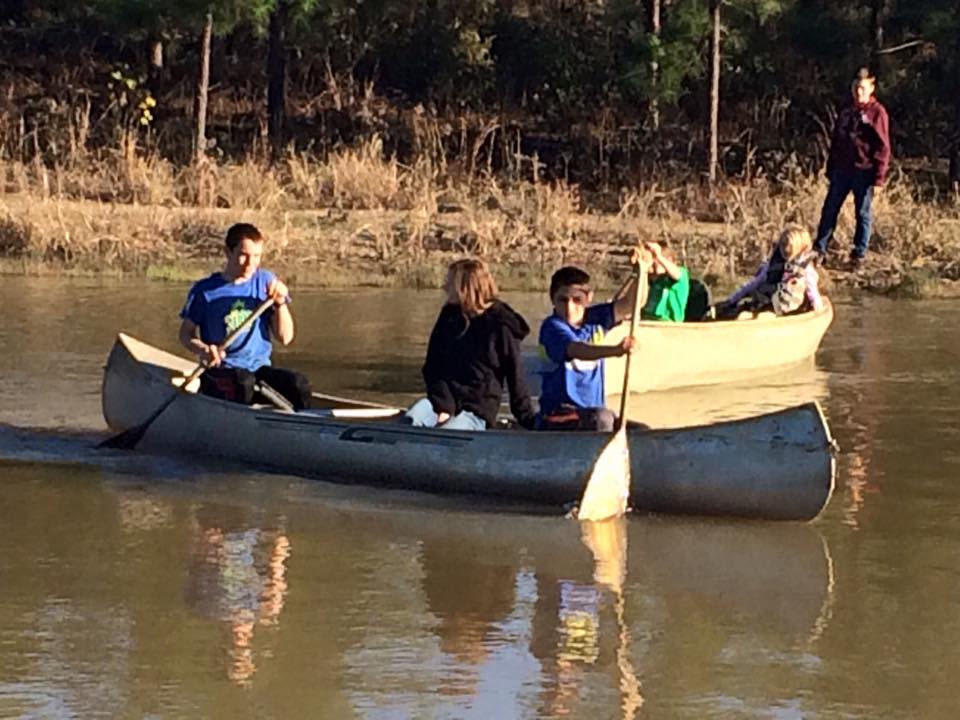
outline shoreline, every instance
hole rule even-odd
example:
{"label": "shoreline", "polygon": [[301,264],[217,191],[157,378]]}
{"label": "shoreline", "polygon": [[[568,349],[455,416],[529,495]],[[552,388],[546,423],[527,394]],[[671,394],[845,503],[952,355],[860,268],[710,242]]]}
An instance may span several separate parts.
{"label": "shoreline", "polygon": [[[455,258],[451,256],[426,258],[423,265],[408,272],[371,272],[367,269],[347,271],[320,266],[314,267],[293,266],[284,262],[264,263],[293,286],[338,290],[367,288],[424,290],[441,288],[443,275],[449,262]],[[908,272],[895,284],[891,283],[888,271],[882,266],[872,270],[868,268],[855,274],[840,270],[820,269],[822,288],[828,296],[851,296],[859,292],[899,299],[923,300],[960,298],[960,281],[933,276],[921,269]],[[217,264],[154,267],[148,265],[145,270],[123,271],[111,268],[102,269],[65,267],[62,263],[0,259],[0,276],[104,279],[109,280],[142,280],[148,282],[192,283],[216,269]],[[533,273],[527,268],[490,263],[501,291],[526,292],[542,292],[549,284],[549,274]],[[749,274],[732,278],[712,278],[708,284],[713,302],[724,296],[749,279]],[[626,271],[625,267],[620,276],[606,268],[592,272],[597,290],[615,290]],[[887,266],[890,258],[877,258]]]}
{"label": "shoreline", "polygon": [[[584,266],[597,288],[616,288],[626,274],[629,250],[639,237],[667,242],[678,261],[706,283],[716,299],[750,277],[768,249],[781,223],[768,217],[698,219],[695,212],[640,217],[622,212],[569,211],[546,216],[540,209],[487,207],[478,202],[438,209],[380,210],[331,208],[311,209],[257,209],[241,212],[223,208],[105,203],[96,201],[38,197],[27,193],[0,193],[0,273],[16,275],[140,278],[147,280],[190,282],[222,264],[222,237],[227,226],[238,221],[254,222],[267,236],[264,263],[294,285],[337,288],[386,287],[420,289],[441,287],[447,265],[459,256],[476,255],[488,260],[502,290],[542,291],[554,269],[569,263]],[[914,228],[893,203],[879,214],[879,229],[863,268],[855,274],[843,270],[848,244],[836,241],[821,276],[824,289],[863,292],[907,298],[960,298],[960,263],[949,251],[960,242],[960,221],[950,209],[929,215]],[[852,229],[852,212],[845,208],[850,217],[842,217],[837,236],[847,236]]]}

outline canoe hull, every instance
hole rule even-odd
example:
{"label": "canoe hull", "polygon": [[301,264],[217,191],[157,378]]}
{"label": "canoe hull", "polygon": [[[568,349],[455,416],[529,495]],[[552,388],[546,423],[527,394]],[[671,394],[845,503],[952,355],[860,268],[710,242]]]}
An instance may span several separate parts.
{"label": "canoe hull", "polygon": [[[505,431],[467,432],[412,428],[392,422],[355,421],[241,406],[190,393],[181,393],[148,428],[140,443],[145,448],[223,458],[273,470],[334,481],[446,493],[472,494],[512,501],[562,506],[579,500],[595,460],[609,438],[607,434]],[[633,484],[631,503],[636,509],[662,513],[724,515],[784,520],[808,520],[816,516],[828,501],[834,484],[833,443],[819,407],[812,403],[767,415],[709,426],[644,432],[634,428],[629,431]],[[119,431],[138,425],[174,391],[171,379],[191,367],[190,363],[122,334],[114,345],[105,370],[102,399],[105,419],[112,430]]]}
{"label": "canoe hull", "polygon": [[[833,318],[833,305],[825,300],[825,307],[818,312],[778,318],[765,314],[753,319],[691,323],[640,322],[637,329],[638,347],[631,356],[630,391],[637,393],[682,387],[725,383],[768,373],[802,362],[814,355]],[[608,396],[620,392],[623,382],[624,361],[621,357],[604,360],[606,392]],[[532,353],[526,355],[533,393],[539,395],[540,379],[537,370],[542,361]],[[607,334],[604,344],[618,344],[628,332],[627,323],[622,323]]]}

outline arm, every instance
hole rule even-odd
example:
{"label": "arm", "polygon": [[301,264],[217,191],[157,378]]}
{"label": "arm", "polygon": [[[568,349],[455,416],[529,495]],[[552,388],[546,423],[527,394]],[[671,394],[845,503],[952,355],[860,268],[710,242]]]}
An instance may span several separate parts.
{"label": "arm", "polygon": [[[624,339],[619,345],[601,345],[579,340],[569,326],[551,317],[547,319],[541,329],[539,340],[540,344],[550,361],[560,366],[569,360],[597,360],[607,357],[615,357],[625,354],[627,346],[633,347],[633,338]],[[608,329],[614,325],[613,303],[590,306],[585,314],[587,322],[594,323]]]}
{"label": "arm", "polygon": [[634,305],[635,297],[638,287],[635,276],[616,298],[613,303],[613,312],[615,324],[621,322],[630,318]]}
{"label": "arm", "polygon": [[271,334],[281,345],[286,346],[293,342],[295,331],[293,317],[288,305],[290,300],[289,291],[285,283],[274,277],[270,282],[267,289],[267,296],[273,299],[275,304],[271,317]]}
{"label": "arm", "polygon": [[806,282],[806,296],[813,310],[820,310],[823,306],[823,300],[818,287],[819,277],[817,271],[812,265],[808,265],[804,271]]}
{"label": "arm", "polygon": [[875,173],[874,185],[879,188],[884,184],[889,168],[891,157],[891,148],[889,136],[889,119],[886,111],[881,105],[877,111],[874,128],[878,141],[873,157]]}
{"label": "arm", "polygon": [[757,289],[763,281],[766,276],[768,267],[768,263],[764,262],[760,267],[754,277],[749,281],[743,285],[724,301],[724,305],[735,305],[745,297]]}
{"label": "arm", "polygon": [[663,267],[667,275],[674,281],[680,280],[681,275],[681,267],[663,254],[662,250],[658,244],[654,243],[648,243],[647,247],[653,255],[653,259]]}
{"label": "arm", "polygon": [[203,341],[200,335],[198,326],[191,319],[184,317],[179,328],[178,337],[181,345],[198,357],[199,362],[209,367],[215,367],[220,365],[225,355],[222,349],[217,344],[209,344]]}
{"label": "arm", "polygon": [[628,336],[616,345],[603,345],[579,342],[572,342],[567,345],[567,359],[592,360],[597,360],[609,357],[619,357],[628,353],[632,350],[635,345],[635,340],[632,336]]}
{"label": "arm", "polygon": [[425,362],[422,368],[422,374],[425,383],[427,397],[435,411],[440,415],[453,415],[456,411],[456,402],[451,389],[447,380],[447,373],[440,347],[442,343],[442,330],[443,310],[430,335]]}
{"label": "arm", "polygon": [[513,334],[504,326],[501,330],[502,354],[502,364],[509,394],[511,412],[521,426],[527,429],[533,429],[536,416],[536,412],[527,383],[527,375],[523,361],[519,342]]}

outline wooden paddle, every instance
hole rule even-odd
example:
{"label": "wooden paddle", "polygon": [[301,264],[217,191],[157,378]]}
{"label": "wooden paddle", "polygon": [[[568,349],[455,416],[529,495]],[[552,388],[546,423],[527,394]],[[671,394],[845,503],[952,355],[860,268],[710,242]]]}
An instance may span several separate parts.
{"label": "wooden paddle", "polygon": [[[599,455],[586,486],[577,515],[580,520],[598,521],[621,515],[626,511],[630,488],[630,461],[626,430],[626,409],[629,393],[630,357],[629,353],[624,359],[625,363],[621,399],[618,418],[614,434]],[[646,275],[644,266],[638,262],[634,270],[637,286],[630,324],[629,336],[635,335],[639,314],[646,298]]]}
{"label": "wooden paddle", "polygon": [[[186,393],[188,386],[208,369],[207,365],[200,363],[193,371],[165,401],[144,421],[138,425],[123,431],[101,442],[98,447],[129,449],[134,448],[141,439],[148,428],[181,393]],[[225,350],[241,335],[249,329],[260,316],[273,306],[274,302],[272,298],[268,298],[256,308],[254,312],[226,337],[220,347]]]}

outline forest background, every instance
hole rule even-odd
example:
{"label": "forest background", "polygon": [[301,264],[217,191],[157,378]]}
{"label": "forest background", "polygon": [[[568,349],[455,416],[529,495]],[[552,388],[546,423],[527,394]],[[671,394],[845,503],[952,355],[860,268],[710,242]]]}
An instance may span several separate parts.
{"label": "forest background", "polygon": [[[0,269],[18,272],[144,273],[151,277],[196,277],[221,261],[223,230],[237,220],[256,222],[270,237],[269,262],[296,282],[433,286],[451,257],[470,252],[492,261],[504,286],[539,287],[559,263],[580,262],[611,276],[623,273],[624,247],[640,238],[666,240],[695,274],[719,285],[753,271],[786,221],[815,227],[827,185],[822,174],[835,114],[858,67],[868,65],[878,77],[878,96],[890,111],[895,161],[889,186],[878,195],[872,252],[865,272],[835,277],[880,290],[926,295],[952,293],[960,272],[960,12],[953,0],[246,0],[3,0],[0,11]],[[836,233],[837,256],[848,251],[853,220],[848,206]]]}

